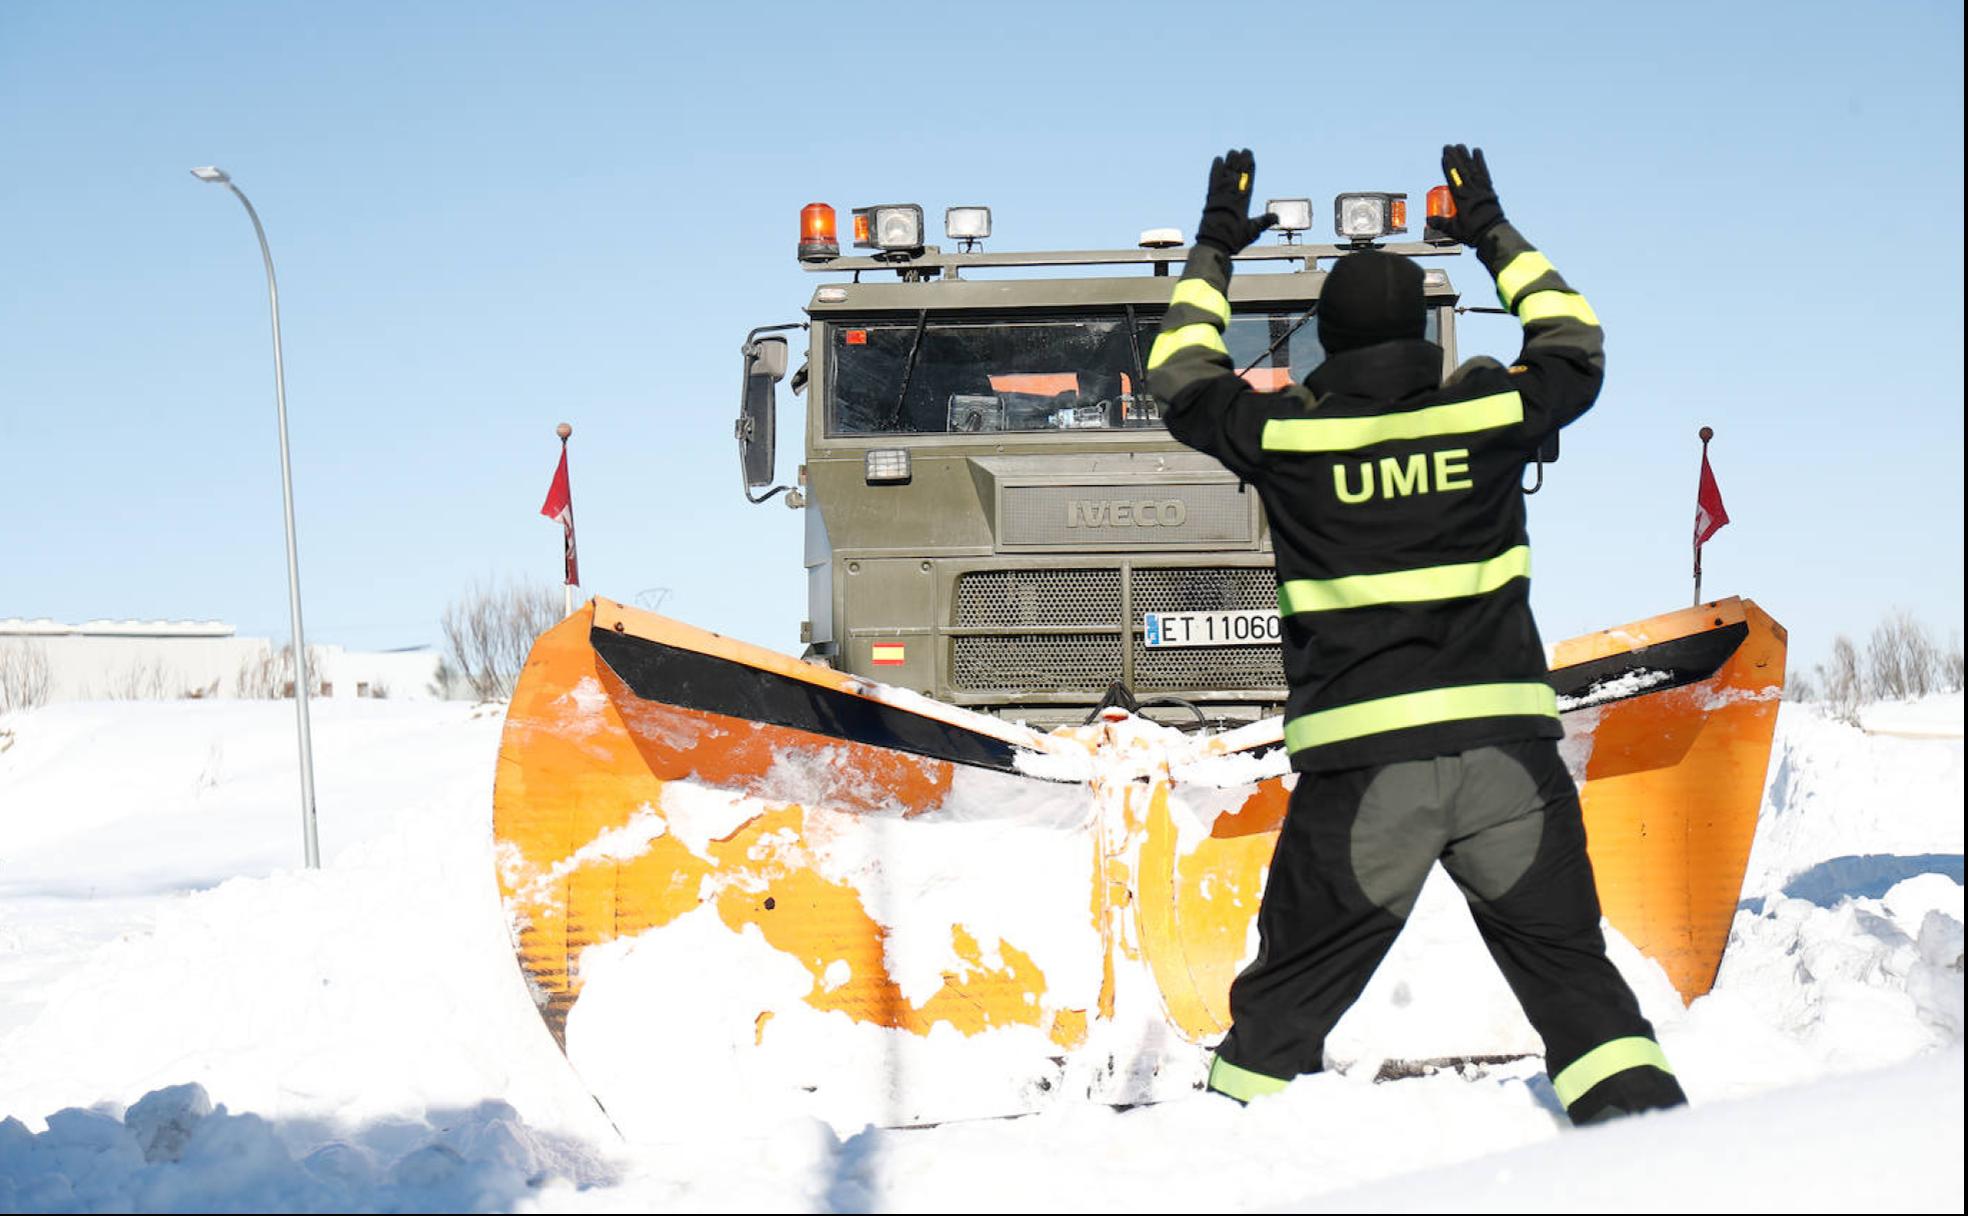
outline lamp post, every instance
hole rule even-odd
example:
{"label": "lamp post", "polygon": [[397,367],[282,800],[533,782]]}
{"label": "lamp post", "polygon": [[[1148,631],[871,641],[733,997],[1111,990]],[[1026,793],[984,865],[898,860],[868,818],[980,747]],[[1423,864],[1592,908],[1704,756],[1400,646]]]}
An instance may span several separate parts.
{"label": "lamp post", "polygon": [[305,865],[312,870],[320,867],[311,746],[308,667],[302,616],[284,381],[278,299],[274,267],[263,226],[250,201],[224,171],[212,165],[190,170],[201,181],[225,186],[243,205],[252,222],[263,255],[270,301],[291,622],[296,673],[295,695],[300,763]]}

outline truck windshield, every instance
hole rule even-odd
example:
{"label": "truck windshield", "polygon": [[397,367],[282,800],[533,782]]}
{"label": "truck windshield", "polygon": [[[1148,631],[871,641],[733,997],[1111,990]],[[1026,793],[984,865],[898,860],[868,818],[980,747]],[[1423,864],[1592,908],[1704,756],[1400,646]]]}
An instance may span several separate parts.
{"label": "truck windshield", "polygon": [[[1137,316],[1131,333],[1126,316],[1077,316],[1055,318],[890,320],[833,323],[829,331],[830,432],[836,434],[990,432],[1162,427],[1160,406],[1139,382],[1160,318]],[[1305,315],[1302,309],[1235,315],[1224,337],[1233,362],[1257,388],[1277,389],[1302,378],[1324,358],[1312,322],[1292,329]]]}

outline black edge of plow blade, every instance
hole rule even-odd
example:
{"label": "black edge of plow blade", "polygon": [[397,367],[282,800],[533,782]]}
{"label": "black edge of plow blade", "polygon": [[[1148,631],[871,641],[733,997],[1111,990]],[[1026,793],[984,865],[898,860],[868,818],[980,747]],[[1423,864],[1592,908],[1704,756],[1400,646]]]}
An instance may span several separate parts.
{"label": "black edge of plow blade", "polygon": [[[1599,707],[1696,683],[1711,677],[1731,658],[1749,636],[1748,622],[1738,622],[1550,671],[1546,679],[1560,698],[1588,697],[1594,688],[1637,670],[1663,672],[1666,678],[1624,695],[1577,707],[1582,709]],[[1284,747],[1283,742],[1271,742],[1244,749],[1235,754],[1263,757]]]}
{"label": "black edge of plow blade", "polygon": [[866,697],[759,669],[745,663],[597,627],[590,632],[593,650],[639,699],[748,720],[969,766],[1016,774],[1014,744]]}
{"label": "black edge of plow blade", "polygon": [[1741,646],[1750,633],[1747,621],[1731,624],[1550,671],[1547,680],[1560,698],[1587,698],[1596,687],[1635,671],[1663,672],[1668,677],[1621,697],[1615,697],[1580,708],[1594,708],[1639,696],[1650,695],[1706,680],[1715,674]]}

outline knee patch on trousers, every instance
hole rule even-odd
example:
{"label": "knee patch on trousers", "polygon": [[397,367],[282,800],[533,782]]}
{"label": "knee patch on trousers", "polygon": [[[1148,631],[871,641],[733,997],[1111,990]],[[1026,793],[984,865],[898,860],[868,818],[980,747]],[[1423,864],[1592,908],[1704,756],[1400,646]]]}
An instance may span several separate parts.
{"label": "knee patch on trousers", "polygon": [[1410,913],[1428,872],[1447,837],[1446,814],[1434,760],[1391,764],[1380,771],[1362,792],[1349,837],[1349,862],[1356,882],[1368,901],[1404,921]]}

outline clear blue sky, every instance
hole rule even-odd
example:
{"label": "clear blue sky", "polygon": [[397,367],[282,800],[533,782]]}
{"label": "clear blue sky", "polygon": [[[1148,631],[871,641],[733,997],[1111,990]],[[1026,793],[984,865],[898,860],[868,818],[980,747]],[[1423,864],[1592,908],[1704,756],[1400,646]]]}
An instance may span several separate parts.
{"label": "clear blue sky", "polygon": [[[1610,380],[1533,509],[1537,605],[1549,639],[1685,604],[1700,424],[1717,427],[1714,461],[1733,522],[1708,547],[1709,591],[1751,594],[1792,627],[1796,660],[1822,657],[1835,630],[1863,634],[1889,606],[1908,607],[1945,635],[1961,629],[1963,596],[1962,15],[1959,3],[1873,4],[971,5],[967,6],[0,3],[0,486],[0,616],[219,617],[255,634],[285,635],[286,608],[264,289],[250,226],[232,198],[185,173],[208,162],[230,170],[265,216],[281,276],[307,613],[313,639],[371,648],[435,641],[442,606],[476,577],[558,573],[558,529],[536,514],[555,462],[554,422],[572,421],[575,501],[588,589],[622,599],[668,586],[667,613],[789,650],[805,608],[797,514],[741,501],[731,435],[743,332],[795,317],[815,282],[793,260],[801,204],[986,202],[996,209],[995,248],[1125,246],[1146,225],[1194,226],[1209,157],[1231,144],[1257,151],[1260,195],[1429,187],[1444,140],[1486,145],[1508,213],[1593,301],[1609,330]],[[1514,324],[1472,317],[1463,351],[1514,352]],[[1470,303],[1489,303],[1488,280],[1467,256],[1452,271]]]}

